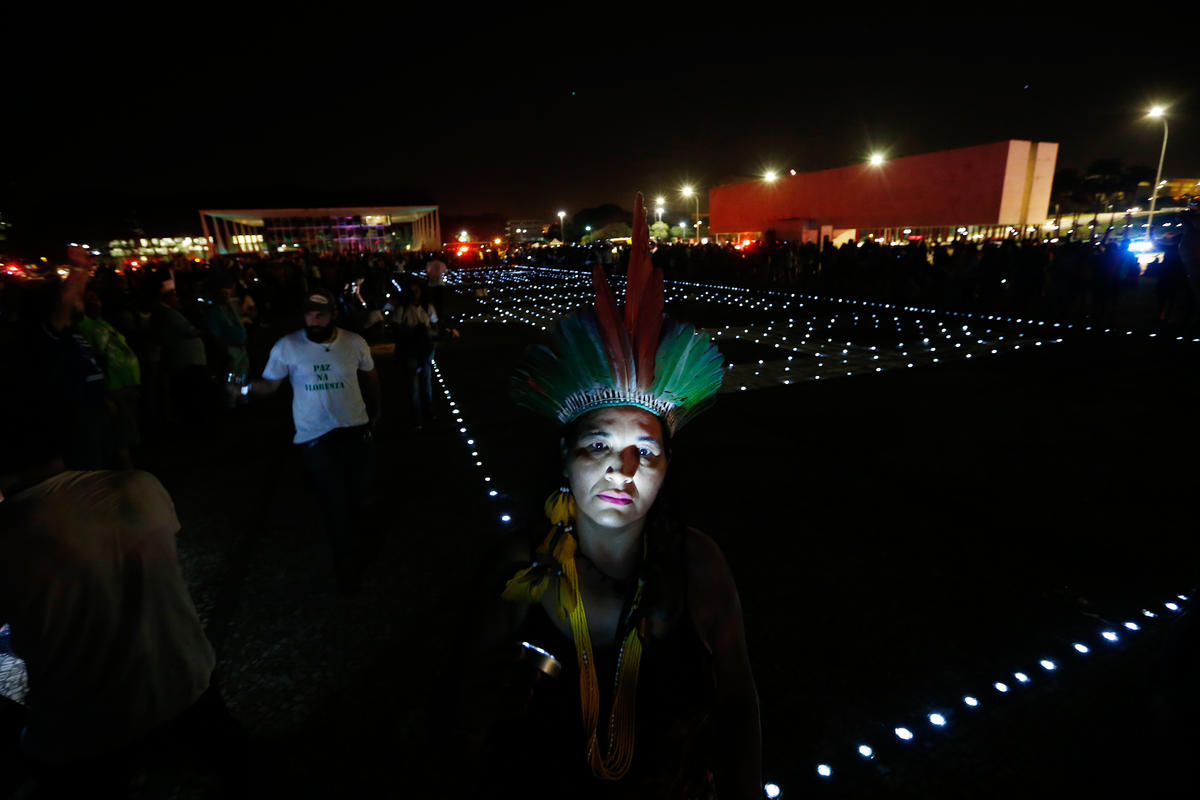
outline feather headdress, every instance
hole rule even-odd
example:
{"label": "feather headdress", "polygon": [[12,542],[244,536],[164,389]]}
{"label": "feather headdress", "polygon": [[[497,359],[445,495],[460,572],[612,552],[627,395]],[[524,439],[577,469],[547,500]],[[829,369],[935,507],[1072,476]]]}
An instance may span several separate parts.
{"label": "feather headdress", "polygon": [[632,239],[622,318],[601,266],[593,268],[594,307],[586,307],[558,320],[552,330],[552,346],[536,346],[528,350],[513,379],[512,391],[515,402],[566,424],[594,409],[613,406],[636,406],[661,417],[672,435],[713,400],[721,384],[723,358],[706,334],[698,334],[692,325],[671,320],[663,315],[664,296],[662,272],[652,266],[649,253],[649,235],[641,193],[636,195]]}

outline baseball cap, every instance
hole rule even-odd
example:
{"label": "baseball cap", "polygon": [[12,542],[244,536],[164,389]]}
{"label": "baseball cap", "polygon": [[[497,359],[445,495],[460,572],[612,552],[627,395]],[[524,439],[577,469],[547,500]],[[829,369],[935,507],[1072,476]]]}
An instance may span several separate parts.
{"label": "baseball cap", "polygon": [[308,294],[303,305],[303,311],[322,311],[333,313],[336,308],[336,304],[333,295],[325,289],[315,289]]}

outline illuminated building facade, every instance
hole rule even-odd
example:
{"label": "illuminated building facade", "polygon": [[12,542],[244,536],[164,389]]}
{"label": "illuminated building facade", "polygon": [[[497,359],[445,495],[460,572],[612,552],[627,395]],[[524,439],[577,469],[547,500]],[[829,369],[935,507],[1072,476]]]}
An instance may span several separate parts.
{"label": "illuminated building facade", "polygon": [[526,243],[542,241],[549,224],[540,220],[526,219],[528,220],[510,220],[506,223],[505,238],[510,243]]}
{"label": "illuminated building facade", "polygon": [[133,239],[113,240],[108,242],[107,254],[117,259],[128,259],[151,260],[157,258],[174,256],[178,254],[190,258],[204,258],[209,255],[211,242],[207,237],[198,236],[196,237],[160,237]]}
{"label": "illuminated building facade", "polygon": [[438,250],[442,247],[438,206],[404,206],[400,207],[361,207],[205,210],[199,212],[204,235],[211,241],[210,255],[252,252],[275,253],[301,250],[320,253],[393,252]]}
{"label": "illuminated building facade", "polygon": [[868,236],[893,242],[920,237],[934,240],[951,239],[964,232],[977,237],[1003,236],[1047,222],[1058,143],[1011,140],[1002,142],[882,161],[879,165],[865,164],[717,187],[710,190],[710,230],[720,240],[758,239],[770,234],[778,239],[819,242],[828,237],[836,243]]}

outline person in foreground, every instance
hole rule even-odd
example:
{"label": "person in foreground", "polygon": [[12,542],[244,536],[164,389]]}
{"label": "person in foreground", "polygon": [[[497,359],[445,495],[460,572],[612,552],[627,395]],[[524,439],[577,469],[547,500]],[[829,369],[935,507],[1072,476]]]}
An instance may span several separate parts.
{"label": "person in foreground", "polygon": [[480,656],[506,651],[517,655],[491,662],[508,699],[471,698],[467,715],[491,717],[480,740],[483,780],[492,786],[523,785],[554,796],[751,798],[761,796],[761,740],[757,695],[748,657],[739,600],[728,564],[712,539],[673,520],[660,498],[671,460],[671,440],[678,429],[714,398],[722,378],[722,357],[706,336],[663,316],[662,277],[649,263],[645,214],[638,194],[623,322],[602,271],[593,273],[597,303],[558,321],[552,347],[529,351],[514,381],[514,400],[565,425],[561,445],[564,486],[545,503],[552,528],[536,548],[515,546],[506,556],[508,578]]}
{"label": "person in foreground", "polygon": [[246,732],[228,712],[213,679],[215,657],[179,566],[175,538],[180,526],[171,497],[155,476],[139,470],[67,471],[56,445],[55,424],[33,390],[15,391],[4,385],[0,397],[27,411],[21,426],[4,426],[5,446],[0,453],[0,618],[10,625],[13,651],[24,661],[29,687],[20,744],[25,764],[44,798],[126,798],[150,772],[166,768],[179,755],[198,754],[221,779],[224,796],[243,796],[246,774]]}

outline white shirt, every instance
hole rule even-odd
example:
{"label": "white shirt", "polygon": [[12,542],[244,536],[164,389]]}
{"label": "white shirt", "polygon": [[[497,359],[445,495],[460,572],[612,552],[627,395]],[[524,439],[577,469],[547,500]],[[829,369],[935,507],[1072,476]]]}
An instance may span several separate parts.
{"label": "white shirt", "polygon": [[445,275],[447,271],[447,265],[436,258],[426,264],[426,274],[428,284],[432,286],[445,285]]}
{"label": "white shirt", "polygon": [[431,328],[439,323],[436,311],[432,305],[425,306],[408,304],[402,307],[397,317],[398,324],[405,326],[422,326]]}
{"label": "white shirt", "polygon": [[279,339],[273,347],[262,378],[269,380],[290,379],[293,395],[292,411],[296,432],[293,442],[299,444],[311,441],[338,427],[350,427],[367,424],[369,419],[358,380],[357,371],[370,371],[375,369],[368,344],[361,336],[336,327],[332,341],[321,343],[311,342],[303,329]]}

